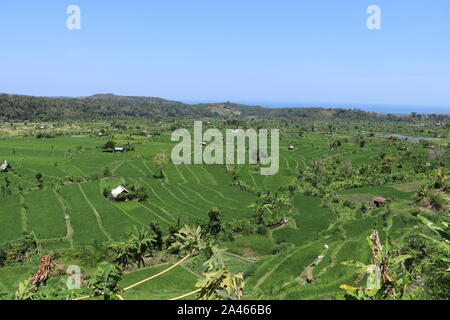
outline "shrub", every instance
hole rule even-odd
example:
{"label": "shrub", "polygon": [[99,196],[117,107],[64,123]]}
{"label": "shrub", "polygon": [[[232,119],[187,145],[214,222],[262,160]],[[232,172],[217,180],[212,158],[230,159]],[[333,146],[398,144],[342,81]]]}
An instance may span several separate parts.
{"label": "shrub", "polygon": [[266,226],[262,225],[258,225],[255,230],[256,233],[262,235],[267,235],[268,231],[268,228]]}
{"label": "shrub", "polygon": [[445,208],[446,206],[446,200],[441,196],[437,194],[432,194],[430,197],[430,204],[437,210],[441,210]]}
{"label": "shrub", "polygon": [[18,262],[24,262],[33,256],[39,253],[40,245],[37,240],[37,239],[33,233],[29,233],[23,237],[18,240],[8,243],[4,248],[0,248],[0,266],[3,266]]}
{"label": "shrub", "polygon": [[282,241],[278,243],[277,244],[277,245],[273,251],[272,253],[275,255],[278,254],[290,251],[294,248],[295,248],[295,245],[293,243],[285,242],[287,241]]}

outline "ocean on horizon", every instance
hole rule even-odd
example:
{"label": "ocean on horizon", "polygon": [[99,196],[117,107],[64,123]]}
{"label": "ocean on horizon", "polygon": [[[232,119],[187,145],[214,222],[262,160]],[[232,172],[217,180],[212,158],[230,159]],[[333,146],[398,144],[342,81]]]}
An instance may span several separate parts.
{"label": "ocean on horizon", "polygon": [[[347,103],[312,103],[290,102],[266,102],[256,101],[232,100],[231,102],[255,106],[261,106],[269,108],[308,108],[312,107],[325,108],[330,108],[334,109],[338,108],[347,109],[359,109],[368,112],[373,112],[383,114],[409,114],[413,112],[421,114],[450,114],[450,106],[422,106],[400,105],[373,104]],[[210,100],[206,101],[189,101],[182,101],[190,104],[199,103],[212,103],[219,102]]]}

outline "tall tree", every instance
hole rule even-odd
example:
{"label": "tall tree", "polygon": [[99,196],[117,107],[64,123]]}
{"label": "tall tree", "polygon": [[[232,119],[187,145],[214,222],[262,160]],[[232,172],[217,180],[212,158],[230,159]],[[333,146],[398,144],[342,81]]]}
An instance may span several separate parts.
{"label": "tall tree", "polygon": [[163,179],[164,177],[164,171],[163,171],[165,166],[168,162],[168,161],[164,152],[160,152],[162,153],[158,153],[154,158],[153,161],[155,165],[160,172],[160,177],[158,178]]}
{"label": "tall tree", "polygon": [[220,209],[216,207],[214,207],[209,210],[208,214],[209,218],[209,221],[204,231],[213,236],[217,236],[222,230],[222,219],[223,217]]}
{"label": "tall tree", "polygon": [[151,222],[150,225],[150,227],[155,234],[155,238],[153,240],[153,245],[156,250],[161,251],[163,247],[163,233],[160,228],[158,224],[155,222]]}

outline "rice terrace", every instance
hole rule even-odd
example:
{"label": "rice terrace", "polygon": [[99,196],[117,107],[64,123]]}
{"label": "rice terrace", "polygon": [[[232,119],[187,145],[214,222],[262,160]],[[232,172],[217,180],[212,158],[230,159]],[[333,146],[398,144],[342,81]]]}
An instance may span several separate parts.
{"label": "rice terrace", "polygon": [[[1,173],[0,224],[1,257],[0,290],[3,298],[30,299],[62,299],[93,298],[152,299],[233,297],[244,299],[323,299],[388,297],[393,298],[448,298],[448,247],[445,230],[449,212],[449,152],[448,117],[439,115],[419,116],[386,116],[349,110],[298,109],[294,117],[285,115],[289,110],[271,110],[251,106],[252,116],[216,115],[217,107],[230,114],[248,107],[234,104],[186,106],[175,104],[179,108],[189,108],[190,116],[182,118],[161,114],[160,119],[132,118],[117,121],[98,114],[98,120],[87,120],[88,111],[73,116],[73,120],[63,118],[44,121],[18,119],[20,115],[8,113],[7,105],[59,104],[58,99],[53,99],[2,95],[0,101],[2,115],[10,117],[1,124],[0,158],[5,160]],[[174,165],[169,157],[176,143],[170,140],[175,128],[191,128],[200,113],[206,128],[280,128],[279,172],[274,175],[260,175],[261,164]],[[140,98],[98,95],[93,97],[61,101],[69,108],[76,103],[96,104],[137,103]],[[376,243],[390,259],[382,258],[391,280],[377,284],[372,283],[380,271],[373,269],[372,252]],[[107,294],[99,281],[107,272],[114,287]],[[392,133],[431,138],[417,141],[388,136]],[[149,98],[150,106],[162,113],[164,101]],[[68,266],[78,266],[78,275],[67,273]],[[236,284],[223,293],[221,288],[227,281]],[[69,290],[65,283],[78,280],[80,284]],[[215,286],[210,297],[202,289]],[[48,273],[38,273],[46,262]],[[394,265],[392,261],[400,259],[402,263]],[[388,288],[390,293],[379,292]]]}
{"label": "rice terrace", "polygon": [[[125,313],[137,309],[134,301],[144,305],[143,314],[153,316],[155,310],[178,319],[226,317],[281,318],[281,312],[302,316],[311,301],[347,308],[342,314],[356,313],[347,301],[363,306],[359,301],[411,301],[408,312],[420,306],[419,300],[450,301],[450,1],[367,1],[253,0],[113,1],[104,0],[38,1],[17,0],[0,2],[0,195],[0,308],[13,304],[15,313],[28,303],[36,315],[36,305],[52,304],[42,314],[56,315],[54,306],[70,304],[84,316],[88,313],[78,306],[98,304]],[[314,305],[313,313],[328,311],[339,314],[335,306],[323,309]],[[384,317],[386,309],[372,308]]]}

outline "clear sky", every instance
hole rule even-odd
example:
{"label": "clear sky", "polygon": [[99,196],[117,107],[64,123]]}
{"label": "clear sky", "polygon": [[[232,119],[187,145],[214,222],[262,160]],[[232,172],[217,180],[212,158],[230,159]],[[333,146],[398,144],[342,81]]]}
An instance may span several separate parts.
{"label": "clear sky", "polygon": [[[102,0],[25,0],[0,0],[0,92],[52,96],[85,96],[96,93],[154,96],[185,101],[196,100],[279,102],[313,102],[450,106],[450,0],[340,0],[130,0],[126,1]],[[369,31],[366,26],[366,8],[373,3],[381,8],[382,29]],[[78,5],[81,9],[81,30],[67,30],[66,25],[68,5]]]}

